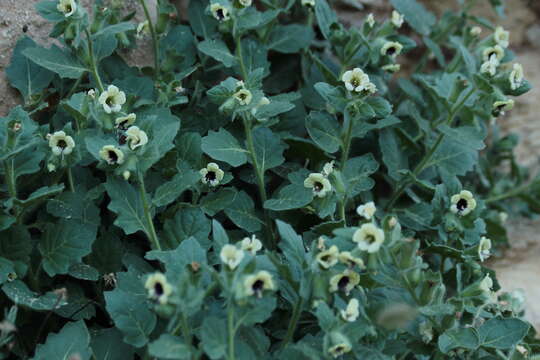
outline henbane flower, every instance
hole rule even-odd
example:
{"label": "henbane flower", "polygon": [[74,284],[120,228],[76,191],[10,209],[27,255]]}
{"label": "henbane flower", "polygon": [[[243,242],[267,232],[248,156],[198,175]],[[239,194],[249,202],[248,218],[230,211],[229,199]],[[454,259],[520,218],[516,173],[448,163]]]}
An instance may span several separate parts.
{"label": "henbane flower", "polygon": [[248,90],[248,89],[242,88],[236,92],[233,96],[238,102],[241,105],[248,105],[251,103],[252,97],[253,97],[251,91]]}
{"label": "henbane flower", "polygon": [[100,157],[104,160],[110,165],[122,164],[124,161],[124,154],[120,149],[113,145],[106,145],[104,146],[103,146],[99,153]]}
{"label": "henbane flower", "polygon": [[482,238],[481,236],[480,242],[478,248],[478,255],[481,262],[482,262],[486,259],[491,255],[490,250],[492,246],[491,240],[483,236]]}
{"label": "henbane flower", "polygon": [[337,246],[336,245],[332,245],[329,249],[322,251],[316,255],[316,260],[322,268],[327,269],[328,269],[333,266],[338,262],[338,258],[339,250]]}
{"label": "henbane flower", "polygon": [[482,28],[478,26],[475,26],[471,28],[470,33],[472,36],[476,36],[475,37],[480,35],[482,31]]}
{"label": "henbane flower", "polygon": [[495,46],[484,49],[482,53],[483,57],[483,61],[485,62],[491,59],[492,56],[495,56],[498,61],[501,61],[503,58],[505,53],[503,48],[499,45],[495,45]]}
{"label": "henbane flower", "polygon": [[400,28],[403,24],[404,20],[404,16],[402,15],[398,12],[394,10],[392,13],[391,21],[393,25],[397,28]]}
{"label": "henbane flower", "polygon": [[351,268],[357,266],[362,269],[365,268],[364,262],[361,258],[353,256],[351,252],[347,251],[342,251],[338,256],[339,261],[344,264]]}
{"label": "henbane flower", "polygon": [[403,48],[403,47],[402,43],[396,42],[386,41],[381,48],[380,52],[383,56],[387,55],[393,58],[394,58],[400,54]]}
{"label": "henbane flower", "polygon": [[368,75],[363,71],[359,68],[355,68],[352,70],[346,71],[342,76],[342,80],[345,84],[346,89],[350,91],[358,92],[358,93],[366,91],[366,92],[373,93],[377,91],[376,87],[370,80]]}
{"label": "henbane flower", "polygon": [[383,243],[385,238],[383,230],[379,228],[373,223],[368,223],[362,225],[353,235],[352,241],[357,243],[359,249],[365,251],[369,253],[373,253],[377,252]]}
{"label": "henbane flower", "polygon": [[479,285],[479,288],[486,293],[491,293],[491,290],[493,286],[493,280],[491,279],[489,274],[486,274],[486,275]]}
{"label": "henbane flower", "polygon": [[493,77],[496,73],[497,67],[498,67],[500,63],[496,56],[494,55],[489,58],[489,60],[484,62],[481,66],[480,71],[483,74],[488,74]]}
{"label": "henbane flower", "polygon": [[126,133],[127,141],[131,150],[134,150],[139,147],[143,146],[148,143],[148,139],[147,134],[136,126],[132,126],[127,129]]}
{"label": "henbane flower", "polygon": [[208,184],[213,187],[217,186],[224,177],[224,172],[220,169],[218,164],[212,162],[207,164],[207,167],[200,170],[199,172],[201,175],[201,180],[204,184]]}
{"label": "henbane flower", "polygon": [[371,201],[359,206],[358,206],[356,210],[358,214],[368,220],[372,220],[371,219],[374,215],[376,211],[376,207],[374,203],[374,202]]}
{"label": "henbane flower", "polygon": [[75,12],[77,8],[77,4],[76,4],[75,0],[59,0],[58,4],[57,5],[57,10],[64,14],[65,17],[69,17],[73,15]]}
{"label": "henbane flower", "polygon": [[98,101],[103,107],[104,111],[107,113],[118,112],[121,110],[121,106],[126,103],[126,97],[124,92],[119,90],[115,85],[109,85],[106,91],[101,94]]}
{"label": "henbane flower", "polygon": [[366,22],[369,26],[371,29],[375,24],[375,19],[373,14],[371,13],[367,16],[366,21]]}
{"label": "henbane flower", "polygon": [[343,336],[341,337],[344,337],[342,341],[335,342],[328,350],[329,353],[332,357],[337,358],[345,354],[350,352],[352,349],[350,342]]}
{"label": "henbane flower", "polygon": [[314,7],[315,5],[315,0],[301,0],[301,4],[304,6],[309,7]]}
{"label": "henbane flower", "polygon": [[268,271],[262,270],[257,273],[247,276],[244,281],[244,285],[245,295],[250,296],[255,295],[260,298],[265,290],[269,290],[270,291],[276,289],[273,281],[272,276]]}
{"label": "henbane flower", "polygon": [[329,162],[324,164],[322,172],[323,175],[327,177],[334,171],[334,162],[333,160]]}
{"label": "henbane flower", "polygon": [[359,315],[359,302],[356,298],[352,298],[349,302],[345,310],[341,310],[340,312],[342,319],[348,322],[355,322]]}
{"label": "henbane flower", "polygon": [[241,243],[241,249],[248,252],[253,255],[256,255],[257,252],[262,249],[262,242],[254,235],[253,234],[251,238],[247,237],[242,240]]}
{"label": "henbane flower", "polygon": [[360,279],[360,275],[354,271],[350,270],[351,269],[346,269],[345,271],[332,277],[330,280],[330,292],[343,291],[348,295],[353,288],[359,284]]}
{"label": "henbane flower", "polygon": [[229,15],[229,9],[226,7],[220,4],[215,3],[210,6],[210,10],[214,18],[218,20],[219,21],[225,21],[229,20],[230,16]]}
{"label": "henbane flower", "polygon": [[156,273],[149,276],[145,283],[145,287],[148,291],[148,297],[157,302],[161,304],[167,304],[168,298],[172,292],[172,286],[168,283],[166,278],[164,274],[160,273]]}
{"label": "henbane flower", "polygon": [[220,254],[221,261],[229,267],[229,269],[233,270],[239,265],[242,260],[244,256],[243,250],[239,249],[234,245],[227,244],[222,247]]}
{"label": "henbane flower", "polygon": [[383,66],[382,65],[381,69],[388,72],[393,73],[400,71],[401,67],[401,65],[399,64],[388,64]]}
{"label": "henbane flower", "polygon": [[515,90],[521,86],[523,82],[524,78],[524,74],[522,65],[518,63],[514,64],[514,65],[509,77],[510,86],[512,90]]}
{"label": "henbane flower", "polygon": [[242,7],[247,7],[251,6],[252,2],[252,0],[238,0],[239,5]]}
{"label": "henbane flower", "polygon": [[321,198],[327,196],[325,195],[333,189],[329,181],[323,174],[319,173],[312,173],[304,180],[304,186],[307,188],[312,188],[314,195]]}
{"label": "henbane flower", "polygon": [[128,115],[116,118],[115,121],[115,125],[116,127],[124,130],[126,129],[135,122],[136,118],[136,114],[132,113],[128,114]]}
{"label": "henbane flower", "polygon": [[52,149],[52,153],[57,156],[63,155],[67,155],[71,154],[75,146],[75,143],[72,137],[68,135],[63,131],[58,131],[49,136],[48,134],[49,145]]}
{"label": "henbane flower", "polygon": [[459,194],[456,194],[451,197],[451,205],[450,209],[452,212],[461,216],[465,216],[471,212],[476,208],[476,201],[473,196],[471,192],[466,190],[462,190]]}
{"label": "henbane flower", "polygon": [[515,103],[513,99],[509,99],[507,100],[502,100],[494,102],[493,105],[492,114],[495,116],[504,115],[505,111],[509,111],[513,109],[515,105]]}
{"label": "henbane flower", "polygon": [[497,25],[494,35],[495,42],[499,45],[504,48],[507,48],[509,45],[509,41],[510,35],[509,31],[505,31],[503,27]]}

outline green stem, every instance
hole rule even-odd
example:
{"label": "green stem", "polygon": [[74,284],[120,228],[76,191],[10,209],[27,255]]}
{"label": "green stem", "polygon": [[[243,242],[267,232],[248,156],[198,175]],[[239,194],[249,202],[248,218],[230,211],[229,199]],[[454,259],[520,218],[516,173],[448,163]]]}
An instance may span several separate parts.
{"label": "green stem", "polygon": [[67,174],[69,187],[71,192],[75,192],[75,188],[72,174],[71,167],[68,167],[67,170]]}
{"label": "green stem", "polygon": [[526,184],[521,186],[502,194],[490,197],[485,200],[485,203],[490,203],[502,200],[520,195],[523,192],[529,189],[530,188],[530,184]]}
{"label": "green stem", "polygon": [[[431,159],[441,144],[445,137],[445,133],[440,133],[435,143],[416,167],[413,171],[412,176],[407,178],[403,179],[400,185],[393,195],[390,199],[386,207],[387,210],[391,209],[395,203],[400,197],[410,184],[414,183],[414,180],[410,180],[415,178],[424,170]],[[454,108],[449,114],[445,122],[446,125],[451,126],[452,123],[455,117],[465,103],[469,98],[469,97],[477,90],[473,87]]]}
{"label": "green stem", "polygon": [[235,354],[234,341],[236,330],[235,332],[234,317],[234,312],[233,308],[230,304],[228,307],[227,321],[228,325],[228,355],[227,359],[230,360],[235,360]]}
{"label": "green stem", "polygon": [[138,171],[138,180],[141,199],[143,203],[143,207],[144,213],[147,223],[149,229],[146,233],[152,244],[155,249],[161,250],[161,246],[158,239],[154,225],[151,213],[151,209],[147,199],[147,196],[145,188],[144,179],[141,173]]}
{"label": "green stem", "polygon": [[261,201],[262,208],[263,206],[266,225],[268,231],[266,236],[267,240],[267,246],[273,249],[274,245],[273,240],[273,226],[268,210],[264,209],[264,203],[266,202],[267,198],[264,179],[264,170],[260,169],[256,155],[255,150],[252,133],[251,125],[251,121],[245,116],[243,116],[243,121],[244,125],[247,149],[249,153],[252,163],[257,180],[258,187]]}
{"label": "green stem", "polygon": [[242,76],[244,80],[247,80],[248,76],[248,75],[244,62],[242,47],[241,42],[241,36],[237,36],[236,39],[236,47],[237,57],[239,61],[240,68]]}
{"label": "green stem", "polygon": [[353,123],[352,118],[349,118],[348,121],[346,132],[343,141],[342,151],[340,165],[340,170],[343,171],[345,164],[348,159],[349,154],[352,141],[352,135]]}
{"label": "green stem", "polygon": [[90,69],[97,84],[99,91],[102,92],[104,91],[104,87],[97,68],[97,64],[95,60],[93,46],[93,41],[92,41],[90,32],[86,29],[84,29],[87,38],[88,46],[88,50],[90,61],[90,65],[91,69]]}
{"label": "green stem", "polygon": [[143,8],[145,15],[146,19],[147,19],[153,43],[154,58],[155,78],[158,79],[160,72],[159,63],[159,44],[157,34],[155,30],[155,27],[152,20],[145,0],[139,0]]}
{"label": "green stem", "polygon": [[289,324],[285,338],[283,342],[282,347],[285,348],[289,342],[290,343],[293,340],[295,331],[297,327],[304,304],[304,299],[300,296],[298,300],[293,309],[293,313],[290,321]]}

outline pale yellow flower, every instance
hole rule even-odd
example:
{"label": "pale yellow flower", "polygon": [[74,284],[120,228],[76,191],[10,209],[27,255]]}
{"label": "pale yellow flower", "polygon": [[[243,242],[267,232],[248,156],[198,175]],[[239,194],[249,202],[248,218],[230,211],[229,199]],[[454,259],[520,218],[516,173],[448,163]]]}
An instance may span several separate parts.
{"label": "pale yellow flower", "polygon": [[224,172],[220,169],[218,164],[212,162],[207,164],[207,167],[200,170],[199,172],[201,175],[201,180],[204,184],[208,184],[213,187],[217,186],[224,177]]}
{"label": "pale yellow flower", "polygon": [[104,160],[110,165],[122,164],[124,161],[124,154],[120,149],[113,145],[106,145],[104,146],[103,146],[99,153],[100,157]]}
{"label": "pale yellow flower", "polygon": [[251,238],[247,237],[246,237],[241,241],[240,245],[242,250],[249,252],[252,255],[256,255],[257,252],[262,249],[262,242],[258,239],[253,234]]}
{"label": "pale yellow flower", "polygon": [[330,289],[329,287],[330,292],[343,291],[348,295],[352,289],[358,285],[360,280],[360,275],[354,271],[350,270],[351,269],[347,269],[343,272],[333,276],[330,280]]}
{"label": "pale yellow flower", "polygon": [[364,224],[354,233],[352,241],[357,243],[360,250],[365,251],[369,253],[373,253],[378,252],[385,239],[384,231],[372,223],[368,223]]}
{"label": "pale yellow flower", "polygon": [[75,143],[72,137],[68,135],[63,131],[58,131],[49,136],[48,134],[49,145],[51,149],[53,154],[57,156],[63,155],[67,155],[71,154],[75,146]]}
{"label": "pale yellow flower", "polygon": [[359,315],[359,302],[356,298],[352,298],[349,302],[346,308],[346,309],[340,311],[340,316],[341,314],[342,319],[348,322],[355,322]]}
{"label": "pale yellow flower", "polygon": [[358,214],[368,220],[372,220],[371,219],[374,215],[376,211],[376,207],[373,201],[368,202],[368,203],[358,206],[356,210]]}
{"label": "pale yellow flower", "polygon": [[504,30],[504,28],[500,26],[497,26],[494,35],[495,42],[503,48],[507,48],[509,45],[510,34],[509,31]]}
{"label": "pale yellow flower", "polygon": [[329,181],[323,174],[319,173],[312,173],[304,180],[304,187],[313,189],[314,195],[321,198],[327,196],[325,195],[333,189]]}
{"label": "pale yellow flower", "polygon": [[386,41],[381,48],[380,52],[383,56],[387,55],[393,58],[394,58],[400,54],[403,48],[402,44],[398,42]]}
{"label": "pale yellow flower", "polygon": [[77,8],[77,3],[73,0],[59,0],[57,6],[57,10],[64,14],[65,18],[72,16],[75,12]]}
{"label": "pale yellow flower", "polygon": [[157,302],[161,304],[166,304],[170,295],[171,295],[173,290],[171,285],[167,281],[165,275],[161,273],[155,273],[148,277],[145,283],[145,287],[148,291],[148,297]]}
{"label": "pale yellow flower", "polygon": [[229,13],[229,9],[226,7],[222,5],[215,3],[210,6],[210,10],[214,18],[218,20],[219,21],[226,21],[230,19]]}
{"label": "pale yellow flower", "polygon": [[353,70],[349,70],[345,72],[342,76],[342,80],[344,83],[347,90],[352,92],[353,91],[358,93],[363,92],[373,93],[377,90],[375,85],[371,82],[368,75],[363,71],[359,68],[354,68]]}
{"label": "pale yellow flower", "polygon": [[228,269],[234,270],[240,263],[244,257],[244,253],[242,249],[238,249],[235,245],[227,244],[222,247],[220,254],[220,260],[230,268]]}
{"label": "pale yellow flower", "polygon": [[98,101],[103,107],[104,111],[109,114],[113,112],[118,112],[121,110],[121,106],[126,103],[126,96],[124,92],[119,90],[115,85],[109,85],[106,91],[101,94]]}
{"label": "pale yellow flower", "polygon": [[148,139],[147,134],[136,126],[132,126],[127,129],[126,133],[127,143],[128,143],[131,150],[134,150],[139,147],[143,146],[148,143]]}
{"label": "pale yellow flower", "polygon": [[258,271],[258,273],[246,276],[244,283],[244,288],[246,296],[250,296],[255,295],[260,298],[265,290],[270,291],[276,289],[271,274],[264,270]]}
{"label": "pale yellow flower", "polygon": [[512,90],[515,90],[519,88],[522,84],[524,80],[524,73],[522,65],[518,63],[517,63],[513,65],[513,68],[510,74],[509,79],[510,85]]}
{"label": "pale yellow flower", "polygon": [[462,190],[459,194],[456,194],[451,197],[451,205],[450,209],[452,212],[461,216],[466,216],[476,208],[476,201],[473,196],[471,192],[466,190]]}
{"label": "pale yellow flower", "polygon": [[478,248],[478,255],[481,262],[488,258],[491,254],[490,250],[492,246],[491,240],[483,236],[482,238],[481,236],[480,242]]}
{"label": "pale yellow flower", "polygon": [[393,25],[397,28],[400,28],[403,24],[404,20],[404,16],[402,15],[398,12],[394,10],[392,13],[391,21]]}
{"label": "pale yellow flower", "polygon": [[322,251],[316,255],[316,260],[322,268],[327,269],[328,269],[333,266],[338,262],[338,258],[339,250],[337,246],[336,245],[332,245],[329,249]]}

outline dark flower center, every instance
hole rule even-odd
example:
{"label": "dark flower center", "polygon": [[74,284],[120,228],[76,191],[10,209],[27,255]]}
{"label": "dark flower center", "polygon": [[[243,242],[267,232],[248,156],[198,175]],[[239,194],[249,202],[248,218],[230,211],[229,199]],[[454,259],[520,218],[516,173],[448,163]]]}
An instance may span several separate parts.
{"label": "dark flower center", "polygon": [[495,55],[496,57],[496,52],[494,51],[490,51],[489,53],[488,51],[487,58],[490,59],[492,55]]}
{"label": "dark flower center", "polygon": [[323,188],[323,184],[319,182],[315,182],[314,185],[314,189],[316,192],[320,192]]}
{"label": "dark flower center", "polygon": [[462,198],[457,202],[456,206],[459,211],[462,211],[466,209],[468,205],[468,204],[467,200]]}
{"label": "dark flower center", "polygon": [[218,9],[216,12],[217,17],[219,20],[223,20],[225,16],[223,10],[224,9]]}
{"label": "dark flower center", "polygon": [[388,56],[389,54],[390,56],[396,53],[397,50],[396,49],[394,46],[392,46],[388,48],[386,52]]}
{"label": "dark flower center", "polygon": [[259,279],[253,283],[252,288],[255,293],[260,293],[263,289],[264,285],[264,281]]}
{"label": "dark flower center", "polygon": [[336,354],[341,354],[345,351],[345,347],[343,345],[339,345],[335,347],[334,350]]}
{"label": "dark flower center", "polygon": [[120,134],[118,140],[120,145],[124,145],[127,141],[127,136],[124,134]]}
{"label": "dark flower center", "polygon": [[338,284],[338,288],[341,290],[345,289],[349,283],[350,280],[348,276],[344,276],[339,280]]}
{"label": "dark flower center", "polygon": [[114,104],[114,98],[112,96],[108,96],[105,102],[106,104],[110,106]]}
{"label": "dark flower center", "polygon": [[155,295],[160,296],[164,294],[164,290],[162,284],[159,282],[157,282],[154,286]]}
{"label": "dark flower center", "polygon": [[206,175],[205,174],[205,179],[210,182],[216,180],[216,173],[213,171],[208,171]]}
{"label": "dark flower center", "polygon": [[65,140],[61,139],[59,141],[58,139],[57,146],[63,149],[67,147],[67,144]]}
{"label": "dark flower center", "polygon": [[369,244],[373,244],[375,241],[376,240],[374,236],[372,235],[367,235],[365,238],[367,243]]}
{"label": "dark flower center", "polygon": [[350,82],[354,87],[358,87],[360,84],[360,79],[357,77],[353,77]]}
{"label": "dark flower center", "polygon": [[118,156],[116,152],[111,150],[108,151],[108,156],[110,160],[112,163],[116,163],[118,160]]}

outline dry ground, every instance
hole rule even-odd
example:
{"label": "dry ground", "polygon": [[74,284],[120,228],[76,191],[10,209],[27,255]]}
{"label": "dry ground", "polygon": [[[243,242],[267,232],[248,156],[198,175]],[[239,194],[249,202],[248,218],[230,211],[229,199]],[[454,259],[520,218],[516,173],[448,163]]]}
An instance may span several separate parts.
{"label": "dry ground", "polygon": [[[509,117],[500,120],[504,128],[520,134],[522,142],[518,150],[520,162],[530,165],[537,165],[540,152],[540,122],[538,118],[540,111],[540,59],[540,23],[537,13],[540,9],[540,2],[524,0],[509,0],[510,14],[502,23],[512,31],[512,47],[517,52],[519,60],[524,65],[527,79],[533,83],[535,87],[530,93],[518,99],[518,104]],[[523,220],[510,218],[508,222],[511,228],[511,248],[504,257],[490,263],[497,271],[504,290],[524,289],[527,298],[527,317],[540,331],[540,284],[537,277],[540,272],[540,221]],[[40,42],[46,42],[50,26],[35,13],[33,6],[39,0],[0,0],[0,75],[0,116],[4,116],[12,107],[20,102],[16,92],[8,87],[3,71],[10,61],[11,52],[17,39],[25,34]],[[129,56],[130,62],[150,64],[148,44],[142,44],[142,47]],[[389,8],[386,0],[363,0],[369,9],[379,13],[386,12]],[[450,1],[424,0],[427,6],[440,13]],[[342,12],[342,17],[353,22],[364,17],[366,13],[355,11]],[[487,5],[480,13],[493,17]],[[78,0],[86,8],[93,0]],[[128,7],[136,7],[133,0],[124,0]]]}

